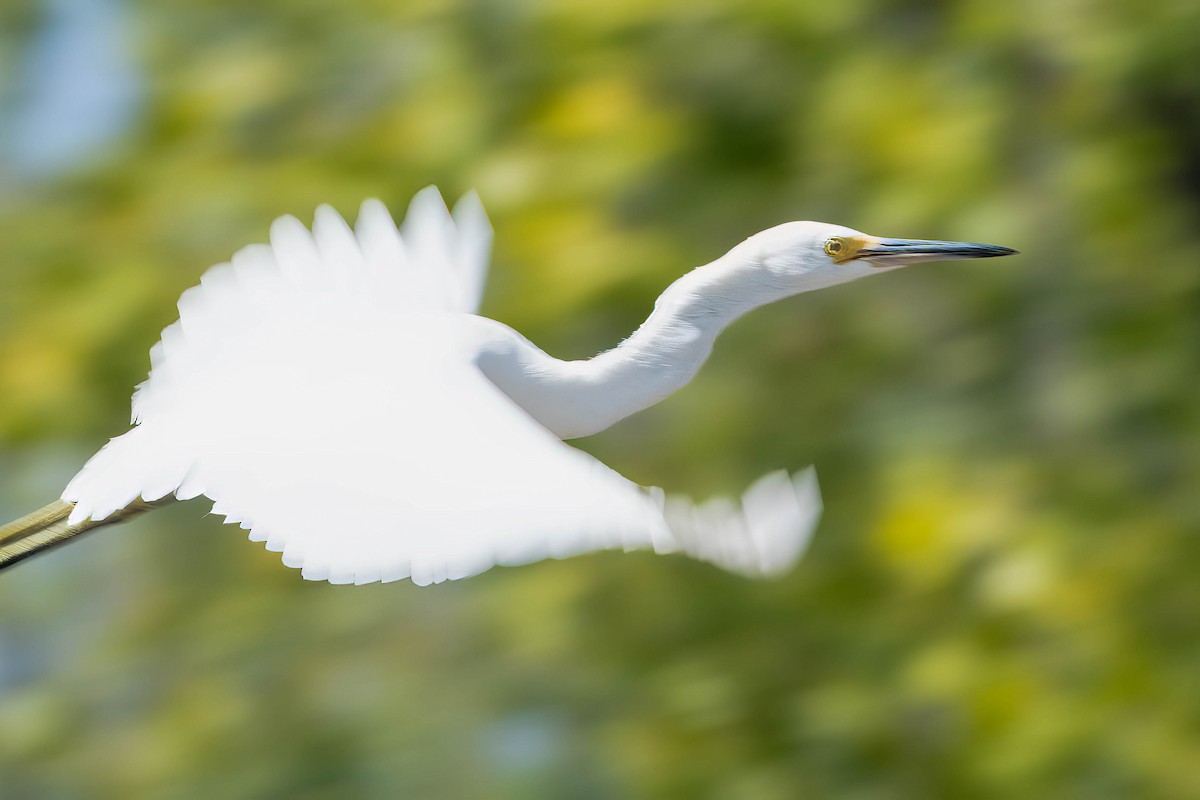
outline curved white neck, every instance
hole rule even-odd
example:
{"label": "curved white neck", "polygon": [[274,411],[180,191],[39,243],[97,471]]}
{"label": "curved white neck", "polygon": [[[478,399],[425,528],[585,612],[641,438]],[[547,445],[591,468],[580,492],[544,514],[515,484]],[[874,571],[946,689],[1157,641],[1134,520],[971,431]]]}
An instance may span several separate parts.
{"label": "curved white neck", "polygon": [[621,345],[585,361],[562,361],[551,357],[521,337],[512,337],[497,346],[486,347],[476,362],[488,378],[543,425],[563,439],[585,436],[604,430],[625,417],[657,403],[690,381],[709,355],[716,337],[726,326],[746,312],[793,292],[757,278],[735,254],[737,250],[680,278],[659,297],[649,318]]}

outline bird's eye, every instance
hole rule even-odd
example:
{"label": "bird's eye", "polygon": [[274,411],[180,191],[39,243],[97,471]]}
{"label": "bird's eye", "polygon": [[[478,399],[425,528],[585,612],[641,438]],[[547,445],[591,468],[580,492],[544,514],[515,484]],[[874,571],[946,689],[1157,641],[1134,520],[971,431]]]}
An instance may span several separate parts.
{"label": "bird's eye", "polygon": [[827,240],[824,247],[825,254],[835,258],[843,252],[845,248],[843,240],[838,237],[834,237]]}

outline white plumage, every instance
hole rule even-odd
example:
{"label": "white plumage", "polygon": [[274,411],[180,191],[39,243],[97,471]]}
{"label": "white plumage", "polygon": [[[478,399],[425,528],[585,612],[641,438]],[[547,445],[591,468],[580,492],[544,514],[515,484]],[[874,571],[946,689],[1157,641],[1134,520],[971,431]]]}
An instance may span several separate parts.
{"label": "white plumage", "polygon": [[119,519],[161,498],[208,496],[216,512],[239,524],[309,579],[362,583],[410,578],[419,585],[473,575],[497,564],[519,564],[606,548],[680,551],[747,575],[779,575],[802,555],[822,507],[813,473],[771,473],[752,486],[739,503],[719,499],[701,505],[638,486],[561,440],[595,433],[660,400],[688,382],[706,360],[720,331],[747,311],[776,300],[921,261],[1006,255],[1015,251],[989,244],[876,238],[839,226],[810,222],[786,223],[752,236],[720,258],[681,277],[660,296],[648,320],[618,347],[582,362],[556,360],[505,325],[478,315],[492,233],[477,196],[468,193],[450,214],[434,187],[417,193],[399,230],[379,201],[366,202],[353,232],[329,206],[318,209],[312,233],[291,216],[273,223],[270,246],[252,245],[206,273],[179,301],[180,316],[151,351],[152,374],[133,396],[133,429],[106,445],[67,486],[60,502],[0,530],[0,567],[52,546],[98,522]]}
{"label": "white plumage", "polygon": [[450,215],[432,186],[417,195],[399,232],[380,202],[365,202],[354,233],[327,205],[317,211],[312,235],[292,216],[273,223],[270,246],[252,245],[211,270],[179,299],[180,316],[151,351],[152,372],[133,397],[134,429],[106,445],[69,484],[62,498],[76,504],[69,521],[101,520],[138,499],[209,497],[216,513],[243,527],[311,579],[359,583],[406,578],[422,584],[474,575],[496,564],[512,565],[606,548],[681,550],[750,574],[778,573],[799,556],[820,508],[814,477],[777,475],[756,486],[744,515],[735,505],[697,508],[673,497],[664,516],[661,493],[643,490],[542,427],[495,386],[473,362],[495,323],[475,316],[485,278],[492,232],[477,197],[469,193]]}

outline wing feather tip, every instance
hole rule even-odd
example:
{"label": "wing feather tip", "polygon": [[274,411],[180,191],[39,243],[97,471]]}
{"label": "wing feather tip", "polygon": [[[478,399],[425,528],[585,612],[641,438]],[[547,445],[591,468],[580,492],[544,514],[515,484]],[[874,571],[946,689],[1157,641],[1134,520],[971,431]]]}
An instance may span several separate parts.
{"label": "wing feather tip", "polygon": [[787,574],[806,553],[821,516],[823,507],[815,469],[811,466],[792,475],[783,470],[768,474],[751,486],[743,497],[743,514],[757,554],[756,577],[777,578]]}
{"label": "wing feather tip", "polygon": [[291,214],[284,214],[273,220],[269,227],[269,238],[274,246],[277,239],[290,237],[298,234],[304,236],[310,235],[307,227],[295,216]]}

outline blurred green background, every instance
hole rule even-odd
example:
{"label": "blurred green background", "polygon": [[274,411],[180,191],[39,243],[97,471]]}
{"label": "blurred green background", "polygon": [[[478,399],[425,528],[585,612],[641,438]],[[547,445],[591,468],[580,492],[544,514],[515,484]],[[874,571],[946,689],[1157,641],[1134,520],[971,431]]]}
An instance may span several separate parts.
{"label": "blurred green background", "polygon": [[7,521],[51,501],[90,453],[126,427],[129,395],[180,292],[286,212],[307,220],[322,201],[352,216],[363,197],[380,196],[399,214],[415,189],[436,182],[450,198],[477,187],[498,231],[486,310],[560,357],[585,357],[622,339],[670,280],[758,230],[789,219],[821,219],[884,235],[993,241],[1022,249],[1018,259],[930,265],[786,301],[737,323],[694,385],[657,407],[580,444],[635,480],[699,496],[736,492],[771,468],[818,465],[828,509],[807,558],[783,581],[755,584],[679,558],[607,554],[491,572],[469,581],[421,589],[407,583],[351,588],[308,583],[194,501],[100,533],[0,576],[0,796],[7,798],[673,797],[677,798],[1194,797],[1200,788],[1200,171],[1200,3],[1039,0],[754,0],[737,4],[672,0],[259,1],[6,0],[0,7],[0,515]]}

